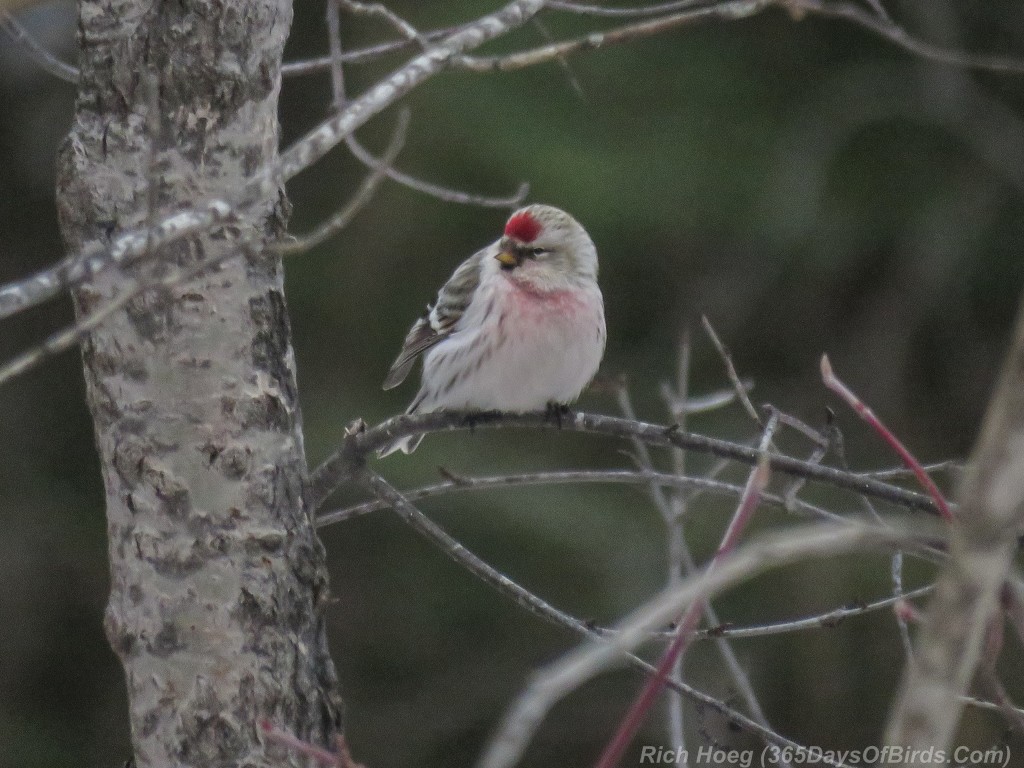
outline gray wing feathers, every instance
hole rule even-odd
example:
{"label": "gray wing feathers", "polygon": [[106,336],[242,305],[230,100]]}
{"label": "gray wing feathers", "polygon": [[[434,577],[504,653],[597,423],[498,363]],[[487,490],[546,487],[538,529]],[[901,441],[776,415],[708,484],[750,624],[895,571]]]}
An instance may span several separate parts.
{"label": "gray wing feathers", "polygon": [[428,308],[428,312],[414,324],[407,335],[401,352],[391,367],[382,385],[384,390],[391,389],[404,381],[418,356],[450,335],[467,308],[479,284],[481,262],[487,249],[476,253],[460,265],[441,289],[433,306]]}
{"label": "gray wing feathers", "polygon": [[428,316],[424,316],[415,323],[409,332],[404,342],[402,351],[391,367],[381,387],[385,390],[391,389],[402,383],[408,375],[418,355],[440,341],[444,337],[431,326]]}

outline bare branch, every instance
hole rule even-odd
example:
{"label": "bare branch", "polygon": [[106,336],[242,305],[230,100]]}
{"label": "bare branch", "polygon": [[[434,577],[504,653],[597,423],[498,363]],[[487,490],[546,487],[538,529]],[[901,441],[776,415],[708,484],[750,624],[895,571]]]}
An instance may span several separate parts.
{"label": "bare branch", "polygon": [[[396,182],[414,190],[447,202],[505,209],[511,209],[519,206],[528,193],[529,184],[522,184],[515,195],[509,198],[497,198],[475,195],[461,190],[451,189],[416,178],[394,168],[393,162],[385,162],[366,150],[353,133],[345,138],[346,144],[353,156],[376,173],[382,173]],[[346,0],[330,0],[328,16],[328,29],[331,66],[332,103],[336,110],[343,109],[346,99],[342,65],[343,57],[336,5],[341,5],[350,12],[383,16],[390,23],[397,27],[404,36],[420,44],[425,51],[430,44],[408,23],[380,4],[367,4]]]}
{"label": "bare branch", "polygon": [[[403,497],[410,502],[461,492],[564,483],[624,483],[644,484],[653,479],[664,485],[673,485],[679,488],[706,487],[738,497],[743,491],[742,487],[697,477],[693,478],[635,470],[577,470],[558,472],[545,472],[487,477],[466,477],[400,492]],[[695,639],[745,639],[808,630],[834,627],[846,620],[890,607],[902,600],[912,600],[930,594],[935,587],[929,585],[895,596],[891,595],[874,601],[835,609],[803,618],[746,627],[720,626],[715,618],[710,629],[696,630]],[[321,527],[349,520],[361,515],[393,508],[387,500],[378,499],[318,516],[316,526]],[[780,497],[767,493],[762,496],[762,502],[782,507],[785,502]],[[656,631],[651,633],[651,638],[672,639],[674,631]],[[587,623],[587,628],[601,634],[615,631]],[[831,517],[832,521],[843,523],[839,518]]]}
{"label": "bare branch", "polygon": [[448,66],[460,55],[523,25],[542,9],[545,0],[514,0],[501,9],[459,29],[410,61],[404,66],[349,103],[346,109],[323,123],[282,154],[278,172],[286,180],[308,167],[369,119]]}
{"label": "bare branch", "polygon": [[683,2],[641,7],[636,9],[601,9],[597,6],[586,6],[565,2],[549,2],[550,8],[598,16],[640,16],[665,13],[673,8],[690,8],[644,21],[594,33],[583,37],[542,46],[504,56],[486,57],[461,57],[457,62],[459,66],[475,71],[510,71],[550,61],[576,52],[595,49],[663,33],[686,24],[713,18],[731,20],[753,16],[771,5],[786,8],[797,18],[809,14],[850,21],[878,35],[908,52],[941,64],[1008,74],[1024,74],[1024,61],[1010,57],[970,53],[945,48],[919,40],[894,23],[886,13],[874,14],[853,3],[815,0],[734,0],[694,8],[692,3]]}
{"label": "bare branch", "polygon": [[[507,595],[532,613],[587,638],[598,639],[602,636],[597,629],[551,606],[487,564],[436,525],[382,477],[364,466],[357,471],[358,479],[415,529],[475,576]],[[737,726],[757,734],[768,743],[800,750],[800,745],[763,726],[715,698],[693,688],[680,680],[666,680],[666,686],[723,715]],[[648,675],[654,671],[653,666],[628,651],[620,655],[630,666]]]}
{"label": "bare branch", "polygon": [[781,425],[788,427],[795,430],[816,445],[825,448],[830,448],[830,442],[829,438],[803,421],[790,414],[784,412],[770,404],[766,404],[761,407],[771,413],[776,413]]}
{"label": "bare branch", "polygon": [[959,492],[961,507],[951,526],[949,558],[938,577],[935,597],[928,607],[917,637],[915,663],[907,666],[886,731],[886,741],[908,747],[945,749],[953,737],[963,706],[961,698],[977,671],[989,622],[996,613],[1017,545],[1017,534],[1024,522],[1024,377],[1020,362],[1024,353],[1024,313],[1021,313],[978,439]]}
{"label": "bare branch", "polygon": [[580,51],[595,50],[609,46],[657,35],[682,26],[711,19],[735,20],[755,15],[776,2],[776,0],[732,0],[706,7],[669,15],[608,30],[593,32],[583,37],[549,44],[503,56],[481,57],[460,56],[454,63],[458,67],[478,72],[499,72],[512,71],[555,60]]}
{"label": "bare branch", "polygon": [[[650,631],[670,621],[692,602],[711,598],[727,588],[770,569],[812,558],[827,557],[870,549],[913,548],[915,539],[909,535],[886,528],[854,526],[839,527],[815,526],[810,529],[793,530],[749,544],[723,560],[717,569],[687,578],[678,588],[663,593],[631,614],[610,637],[593,639],[546,668],[534,674],[528,687],[507,713],[478,764],[478,768],[510,768],[518,762],[537,727],[556,702],[588,680],[620,661],[623,651],[631,651],[646,639]],[[840,763],[823,761],[835,766]]]}
{"label": "bare branch", "polygon": [[[913,476],[913,470],[904,466],[885,469],[858,472],[857,474],[873,477],[877,479],[902,478]],[[922,464],[922,468],[929,474],[933,474],[941,472],[952,472],[964,470],[964,462],[956,460],[946,460],[927,464]]]}
{"label": "bare branch", "polygon": [[403,109],[400,113],[398,122],[381,162],[362,182],[347,204],[340,210],[310,233],[295,240],[280,245],[277,250],[284,255],[292,255],[310,250],[347,227],[352,220],[370,201],[385,178],[387,170],[398,156],[404,144],[410,113],[408,109]]}
{"label": "bare branch", "polygon": [[[507,427],[552,429],[599,434],[622,438],[636,437],[653,446],[682,448],[730,459],[753,466],[757,463],[760,454],[757,449],[665,426],[595,414],[572,412],[562,417],[560,425],[553,423],[548,414],[541,412],[517,414],[489,412],[436,411],[430,413],[396,416],[372,428],[347,436],[341,447],[312,473],[308,493],[311,508],[318,508],[331,493],[351,476],[352,472],[380,447],[402,437],[421,434]],[[794,476],[804,477],[915,509],[937,514],[934,501],[925,495],[893,486],[871,478],[769,452],[768,459],[772,471]]]}
{"label": "bare branch", "polygon": [[275,196],[280,184],[312,165],[352,132],[430,78],[442,71],[459,55],[524,24],[543,7],[544,0],[514,0],[501,9],[459,29],[349,103],[346,108],[310,132],[281,154],[277,162],[261,170],[235,196],[204,201],[189,209],[165,216],[155,228],[133,230],[116,235],[108,245],[96,244],[31,277],[0,288],[0,319],[50,299],[66,289],[77,285],[102,270],[114,265],[126,265],[149,249],[158,250],[172,241],[236,221],[238,211]]}
{"label": "bare branch", "polygon": [[[674,395],[670,387],[663,383],[661,394],[668,404],[673,414],[687,415],[704,413],[719,409],[738,399],[735,389],[731,387],[699,396],[689,396],[684,402]],[[754,382],[748,379],[741,381],[741,385],[749,392],[754,389]],[[677,415],[676,421],[680,421]]]}
{"label": "bare branch", "polygon": [[519,605],[535,615],[562,626],[566,626],[589,635],[590,630],[585,624],[556,608],[519,585],[493,568],[470,551],[433,522],[381,476],[369,468],[363,467],[357,472],[356,479],[391,508],[409,525],[473,574],[488,584],[514,599]]}
{"label": "bare branch", "polygon": [[[893,447],[917,479],[926,486],[940,511],[945,510],[944,516],[949,519],[948,507],[943,496],[916,459],[858,396],[834,375],[827,357],[823,355],[821,363],[822,375],[826,387],[837,394],[863,419],[870,424],[889,446]],[[907,603],[898,600],[894,615],[907,663],[911,663],[913,651],[906,615],[899,608]],[[829,410],[829,418],[826,432],[830,438],[825,446],[832,448],[844,470],[849,468],[843,448],[842,435]],[[893,596],[898,599],[903,593],[903,574],[904,556],[900,550],[893,554],[890,564],[890,578],[893,589]],[[869,515],[879,523],[885,523],[868,497],[860,496],[861,500]]]}
{"label": "bare branch", "polygon": [[913,37],[901,27],[892,22],[891,18],[885,13],[877,14],[878,4],[872,3],[876,10],[876,14],[869,13],[861,6],[848,2],[832,2],[825,0],[784,0],[788,6],[801,12],[849,21],[880,36],[908,52],[940,64],[1007,74],[1024,74],[1024,62],[1016,58],[993,55],[968,53],[931,44]]}
{"label": "bare branch", "polygon": [[926,596],[934,591],[934,585],[928,585],[902,594],[898,596],[893,595],[868,603],[851,607],[843,607],[805,618],[749,627],[714,627],[698,632],[697,638],[719,637],[734,639],[743,639],[789,633],[799,631],[835,627],[844,620],[891,607],[899,602]]}
{"label": "bare branch", "polygon": [[[598,760],[597,768],[615,768],[655,701],[670,673],[689,645],[703,615],[705,605],[711,604],[709,597],[691,601],[678,621],[676,633],[658,664],[655,674],[648,679],[640,693],[632,704]],[[756,467],[752,469],[736,510],[718,548],[704,572],[711,574],[735,548],[738,538],[751,519],[769,479],[768,464],[764,457],[776,422],[770,422],[763,435],[759,448],[762,455]]]}
{"label": "bare branch", "polygon": [[[913,54],[944,65],[1012,74],[1024,73],[1024,61],[1013,57],[970,53],[933,45],[915,38],[895,23],[878,0],[867,0],[873,12],[853,3],[821,0],[733,0],[699,8],[699,0],[683,0],[633,8],[616,8],[556,0],[549,0],[545,7],[552,10],[599,17],[635,18],[658,16],[650,22],[662,28],[654,29],[633,25],[595,33],[579,40],[565,41],[514,54],[510,57],[464,58],[457,65],[478,71],[509,70],[546,62],[580,51],[590,50],[657,34],[692,21],[688,14],[699,14],[727,19],[753,15],[769,5],[783,7],[798,15],[810,14],[849,21]],[[344,63],[363,64],[409,48],[420,43],[402,39],[347,52],[343,56]],[[285,64],[282,71],[285,76],[305,75],[329,69],[332,61],[330,56]],[[461,26],[422,32],[421,37],[431,43],[453,33]],[[756,2],[758,7],[752,10],[747,7]]]}
{"label": "bare branch", "polygon": [[[95,244],[28,278],[0,287],[0,319],[50,299],[111,265],[125,265],[145,253],[147,241],[155,251],[174,240],[232,222],[236,212],[260,200],[272,197],[278,186],[309,166],[364,123],[429,78],[451,65],[479,71],[511,70],[552,60],[579,50],[593,49],[658,34],[691,22],[713,18],[729,20],[748,17],[776,4],[779,0],[732,0],[664,16],[502,57],[468,58],[465,53],[528,22],[545,6],[544,0],[515,0],[496,12],[458,28],[422,33],[432,46],[349,104],[347,108],[313,130],[280,156],[278,163],[261,171],[234,197],[203,201],[192,209],[166,215],[152,232],[135,230],[118,234],[108,245]],[[874,16],[858,6],[814,0],[786,0],[786,6],[808,13],[845,18],[873,30],[915,52],[942,62],[1009,72],[1024,72],[1024,64],[1006,59],[953,54],[912,40],[885,18]],[[361,60],[410,45],[405,40],[342,58],[347,61]],[[294,72],[330,67],[336,58],[328,56],[313,66],[308,62],[290,69]]]}
{"label": "bare branch", "polygon": [[[521,205],[529,192],[530,184],[523,182],[512,196],[504,197],[492,197],[479,195],[443,186],[414,177],[386,164],[382,171],[392,180],[409,188],[446,202],[490,208],[513,209]],[[360,144],[353,134],[346,138],[347,147],[359,161],[372,169],[380,168],[383,163]]]}
{"label": "bare branch", "polygon": [[345,90],[341,44],[339,11],[341,0],[329,0],[326,4],[326,25],[328,32],[330,59],[330,77],[332,89],[332,106],[335,111],[340,111],[345,105]]}
{"label": "bare branch", "polygon": [[[967,706],[971,706],[988,711],[1003,712],[1004,710],[1003,706],[999,703],[971,696],[960,696],[959,701]],[[1015,706],[1013,709],[1018,716],[1024,716],[1024,709]]]}
{"label": "bare branch", "polygon": [[0,367],[0,386],[31,369],[80,343],[108,317],[147,291],[162,288],[170,288],[197,276],[207,270],[212,269],[225,260],[236,257],[251,245],[240,241],[239,251],[226,251],[222,257],[193,264],[185,268],[175,267],[166,270],[157,275],[125,277],[119,286],[120,292],[97,309],[81,317],[73,324],[53,334],[43,342],[19,355]]}
{"label": "bare branch", "polygon": [[692,8],[708,1],[706,0],[677,0],[665,3],[627,8],[617,8],[572,2],[565,0],[549,0],[547,7],[551,9],[583,15],[606,17],[641,17],[665,14]]}
{"label": "bare branch", "polygon": [[[683,573],[694,573],[696,564],[687,542],[685,526],[688,509],[686,495],[677,490],[668,499],[668,515],[665,514],[667,575],[666,588],[674,588],[682,581]],[[690,330],[688,324],[681,332],[677,357],[676,389],[673,393],[666,383],[662,388],[663,397],[670,416],[683,429],[687,428],[686,404],[689,400],[692,351]],[[746,693],[754,694],[741,667],[737,663],[728,640],[717,640],[716,645],[723,656],[735,683],[744,694],[752,716],[764,726],[770,727],[762,712],[756,698],[747,698]],[[666,713],[670,743],[685,749],[685,721],[682,696],[669,690]],[[676,448],[671,451],[673,471],[678,477],[686,474],[686,451]],[[669,671],[669,678],[683,678],[683,659],[680,655]],[[706,616],[715,625],[721,623],[711,602],[707,601],[704,607]],[[654,470],[649,463],[646,469]]]}
{"label": "bare branch", "polygon": [[744,408],[757,425],[763,426],[762,420],[750,400],[745,387],[741,382],[734,365],[730,351],[725,346],[718,336],[706,315],[701,315],[701,321],[704,329],[725,365],[727,376]]}
{"label": "bare branch", "polygon": [[46,72],[62,80],[72,83],[77,83],[79,78],[79,72],[77,68],[62,61],[44,48],[9,11],[0,9],[0,28],[8,35]]}
{"label": "bare branch", "polygon": [[[585,470],[554,471],[477,477],[460,476],[456,479],[403,491],[410,502],[457,493],[519,487],[529,487],[562,484],[628,484],[649,486],[652,482],[662,487],[671,487],[683,490],[699,490],[738,498],[744,490],[741,486],[704,477],[685,476],[638,469],[604,470],[589,469]],[[384,502],[376,499],[318,515],[316,525],[320,527],[342,522],[388,508]],[[828,522],[839,523],[847,521],[844,517],[797,498],[791,508],[807,517]],[[788,500],[781,496],[767,492],[762,495],[762,502],[779,509],[790,510]]]}
{"label": "bare branch", "polygon": [[411,24],[381,3],[367,3],[354,0],[337,0],[343,8],[354,14],[373,16],[378,16],[398,31],[400,35],[410,42],[416,43],[421,49],[426,50],[430,47],[430,42]]}
{"label": "bare branch", "polygon": [[[343,64],[365,64],[376,60],[386,55],[406,50],[417,43],[404,39],[379,44],[359,49],[344,52],[340,58]],[[329,55],[323,57],[287,63],[282,66],[282,76],[299,76],[318,73],[330,69],[334,58]],[[422,35],[428,42],[433,43],[465,27],[461,25],[426,32]]]}

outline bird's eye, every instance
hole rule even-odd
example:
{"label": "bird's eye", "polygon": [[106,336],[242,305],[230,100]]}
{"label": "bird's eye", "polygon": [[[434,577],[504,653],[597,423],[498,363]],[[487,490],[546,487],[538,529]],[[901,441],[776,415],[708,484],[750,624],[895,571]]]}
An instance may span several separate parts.
{"label": "bird's eye", "polygon": [[548,249],[537,247],[530,249],[528,253],[531,257],[536,258],[549,252]]}

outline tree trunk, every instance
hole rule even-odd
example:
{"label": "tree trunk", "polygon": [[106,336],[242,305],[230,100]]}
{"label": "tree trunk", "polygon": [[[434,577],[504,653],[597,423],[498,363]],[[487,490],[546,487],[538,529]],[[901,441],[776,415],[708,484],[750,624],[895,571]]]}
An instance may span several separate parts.
{"label": "tree trunk", "polygon": [[[340,726],[340,703],[322,621],[327,589],[323,551],[302,498],[306,467],[280,260],[267,246],[282,234],[287,206],[283,194],[239,213],[231,227],[176,242],[128,269],[103,271],[75,293],[78,314],[93,312],[121,293],[133,278],[156,280],[171,270],[195,271],[200,262],[214,264],[190,280],[148,290],[111,315],[83,345],[83,360],[106,492],[112,588],[106,619],[107,636],[125,668],[134,752],[137,766],[282,766],[300,761],[260,742],[258,723],[262,717],[315,744],[330,745]],[[150,3],[139,0],[85,0],[80,7],[80,79],[76,117],[60,161],[58,191],[63,231],[70,251],[144,225],[155,213],[167,213],[234,189],[277,155],[280,62],[292,14],[289,0],[190,0]]]}

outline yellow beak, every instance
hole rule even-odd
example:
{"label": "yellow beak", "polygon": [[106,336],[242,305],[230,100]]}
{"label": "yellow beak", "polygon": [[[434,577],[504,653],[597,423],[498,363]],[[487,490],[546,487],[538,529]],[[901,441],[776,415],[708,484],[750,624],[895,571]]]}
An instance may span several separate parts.
{"label": "yellow beak", "polygon": [[502,265],[510,267],[517,265],[519,262],[515,255],[509,251],[502,251],[495,257]]}

